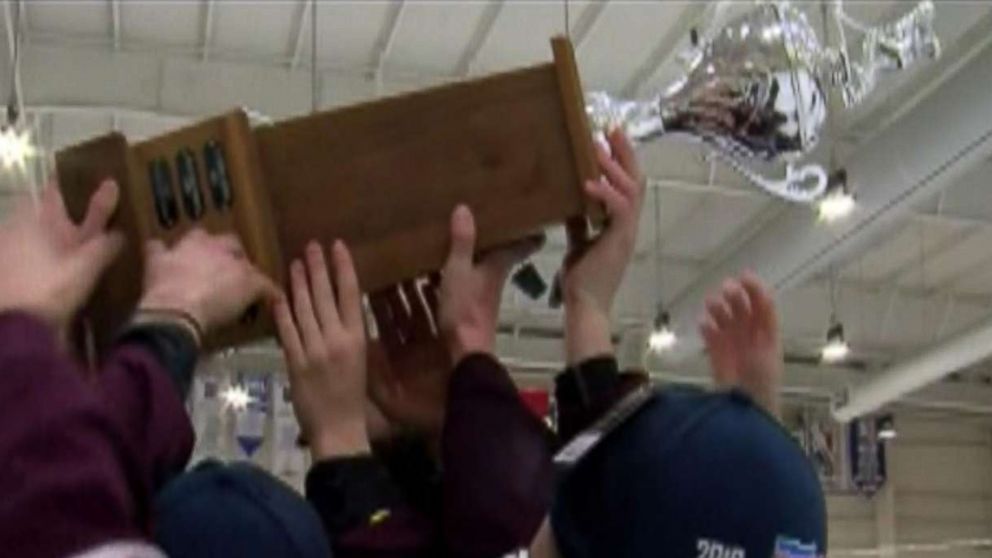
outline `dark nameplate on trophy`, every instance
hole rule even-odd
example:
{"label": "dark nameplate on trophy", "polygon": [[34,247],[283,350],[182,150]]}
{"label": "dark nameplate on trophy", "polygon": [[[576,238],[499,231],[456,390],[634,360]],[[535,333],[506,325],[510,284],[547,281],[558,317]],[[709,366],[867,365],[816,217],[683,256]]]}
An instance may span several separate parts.
{"label": "dark nameplate on trophy", "polygon": [[[211,232],[234,231],[240,236],[250,260],[280,283],[290,260],[301,255],[305,243],[314,238],[326,246],[342,238],[353,252],[362,289],[369,292],[440,268],[447,253],[449,217],[456,204],[466,203],[475,213],[478,232],[477,249],[483,250],[563,222],[579,223],[592,208],[582,195],[582,182],[598,174],[573,52],[567,39],[553,39],[554,62],[516,71],[475,79],[251,129],[240,110],[131,146],[116,132],[57,153],[57,172],[69,213],[79,220],[92,193],[104,177],[115,177],[122,189],[121,203],[112,225],[124,231],[129,241],[126,252],[107,273],[85,313],[96,333],[98,348],[103,350],[137,303],[142,282],[142,246],[145,240],[159,237],[170,243],[198,225]],[[263,337],[273,331],[266,312],[247,315],[238,325],[211,338],[209,345],[216,348]]]}

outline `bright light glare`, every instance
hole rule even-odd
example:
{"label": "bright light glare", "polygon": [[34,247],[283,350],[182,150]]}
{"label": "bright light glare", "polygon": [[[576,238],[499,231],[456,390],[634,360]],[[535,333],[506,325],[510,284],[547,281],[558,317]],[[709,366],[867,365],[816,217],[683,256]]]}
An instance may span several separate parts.
{"label": "bright light glare", "polygon": [[677,337],[673,331],[667,326],[660,329],[652,331],[649,337],[648,343],[650,350],[657,353],[665,351],[673,347],[677,341]]}
{"label": "bright light glare", "polygon": [[226,406],[236,410],[244,410],[253,399],[245,388],[239,385],[233,385],[226,388],[221,394],[221,396]]}
{"label": "bright light glare", "polygon": [[832,222],[847,216],[854,210],[855,204],[855,198],[850,194],[842,189],[838,189],[829,193],[819,201],[818,210],[820,220],[827,222]]}
{"label": "bright light glare", "polygon": [[28,157],[34,156],[36,152],[35,148],[31,143],[30,132],[26,130],[19,132],[14,127],[8,127],[0,131],[0,161],[5,169],[10,169],[14,167],[23,168]]}
{"label": "bright light glare", "polygon": [[822,348],[821,357],[824,362],[832,363],[844,360],[850,354],[850,346],[842,339],[835,339],[830,341]]}
{"label": "bright light glare", "polygon": [[897,433],[895,429],[890,427],[891,428],[884,428],[879,430],[877,434],[878,438],[884,440],[889,440],[893,439],[897,437]]}

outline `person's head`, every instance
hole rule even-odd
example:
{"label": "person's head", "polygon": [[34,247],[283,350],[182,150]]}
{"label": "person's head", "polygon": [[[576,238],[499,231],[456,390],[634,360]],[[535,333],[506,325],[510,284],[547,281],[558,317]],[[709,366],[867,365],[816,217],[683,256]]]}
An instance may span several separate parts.
{"label": "person's head", "polygon": [[332,554],[320,519],[312,508],[301,496],[277,479],[250,463],[223,464],[208,460],[170,482],[160,493],[155,503],[154,530],[155,542],[172,558],[214,558],[220,556],[283,558],[326,558]]}
{"label": "person's head", "polygon": [[777,422],[739,392],[707,393],[698,390],[670,389],[656,395],[630,419],[607,436],[562,477],[548,518],[531,547],[531,556],[538,558],[581,558],[602,556],[731,558],[758,557],[814,558],[826,555],[826,505],[819,480],[798,444]]}

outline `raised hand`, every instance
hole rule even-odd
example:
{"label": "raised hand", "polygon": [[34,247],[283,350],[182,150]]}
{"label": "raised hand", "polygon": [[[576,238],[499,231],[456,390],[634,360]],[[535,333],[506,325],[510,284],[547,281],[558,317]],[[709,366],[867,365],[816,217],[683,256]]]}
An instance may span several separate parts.
{"label": "raised hand", "polygon": [[419,284],[409,281],[370,295],[369,300],[379,337],[369,345],[369,393],[374,403],[390,421],[434,438],[440,435],[443,424],[448,382],[452,368],[449,355],[436,327],[437,311],[437,289],[440,278],[435,274],[429,282]]}
{"label": "raised hand", "polygon": [[237,237],[233,235],[211,235],[200,229],[194,229],[181,238],[173,247],[168,248],[159,240],[148,241],[146,248],[144,291],[138,306],[140,310],[181,312],[196,322],[200,329],[205,332],[235,321],[254,303],[263,298],[274,300],[280,296],[279,290],[270,279],[249,262]]}
{"label": "raised hand", "polygon": [[614,299],[631,260],[635,246],[640,215],[644,200],[645,182],[631,145],[621,131],[617,130],[608,135],[612,156],[598,145],[598,160],[605,177],[585,183],[585,190],[590,197],[604,205],[608,218],[608,224],[591,243],[582,239],[570,238],[562,279],[563,296],[565,305],[566,352],[569,365],[600,354],[612,352],[609,331],[609,316]]}
{"label": "raised hand", "polygon": [[779,388],[784,366],[776,308],[772,297],[754,274],[745,273],[742,277],[725,281],[720,291],[707,298],[705,313],[700,322],[700,333],[707,347],[715,383],[720,388],[738,388],[747,393],[770,413],[779,416]]}
{"label": "raised hand", "polygon": [[312,242],[306,247],[306,266],[298,259],[291,264],[292,309],[284,297],[274,304],[274,316],[289,371],[291,396],[295,414],[315,460],[338,456],[368,454],[370,449],[366,416],[366,338],[359,286],[351,255],[342,241],[336,241],[332,248],[334,283],[332,287],[323,251],[319,244]]}
{"label": "raised hand", "polygon": [[490,251],[480,256],[477,262],[473,260],[476,232],[474,219],[470,210],[465,206],[458,206],[453,212],[451,220],[451,247],[447,261],[443,269],[439,295],[439,313],[438,326],[449,353],[451,362],[457,364],[463,357],[475,352],[492,353],[494,349],[498,314],[503,287],[513,266],[528,257],[541,246],[544,238],[532,238],[513,243]]}
{"label": "raised hand", "polygon": [[50,185],[42,195],[40,207],[36,209],[26,199],[0,227],[0,261],[5,263],[0,275],[0,311],[16,309],[34,313],[63,332],[73,316],[90,295],[100,275],[110,264],[123,246],[123,236],[105,230],[118,202],[119,190],[115,182],[109,180],[103,182],[91,198],[83,222],[77,225],[72,222],[66,212],[61,194],[56,186]]}

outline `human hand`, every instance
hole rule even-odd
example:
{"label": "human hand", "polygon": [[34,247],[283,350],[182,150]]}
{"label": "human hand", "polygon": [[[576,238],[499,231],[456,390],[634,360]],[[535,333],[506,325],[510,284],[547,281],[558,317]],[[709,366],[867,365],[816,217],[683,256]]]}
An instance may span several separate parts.
{"label": "human hand", "polygon": [[281,297],[274,305],[274,316],[289,371],[291,400],[304,438],[308,441],[312,457],[316,460],[339,456],[368,454],[370,450],[366,420],[366,339],[359,286],[351,255],[342,241],[336,241],[332,248],[334,283],[332,287],[323,251],[319,244],[312,242],[306,247],[306,267],[299,259],[291,263],[292,312],[287,300]]}
{"label": "human hand", "polygon": [[206,332],[235,321],[255,302],[262,298],[274,300],[280,296],[279,290],[271,280],[249,262],[237,237],[231,234],[211,235],[198,228],[187,233],[170,249],[160,240],[151,240],[146,245],[144,291],[138,306],[139,310],[178,311],[193,319],[202,331]]}
{"label": "human hand", "polygon": [[25,200],[0,227],[0,260],[6,264],[0,275],[0,311],[18,309],[36,314],[63,333],[73,316],[90,295],[99,277],[118,254],[125,241],[119,233],[105,231],[106,227],[118,203],[119,191],[117,184],[111,180],[105,180],[92,196],[82,223],[76,226],[66,212],[61,194],[56,185],[47,186],[38,209]]}
{"label": "human hand", "polygon": [[452,363],[457,364],[463,357],[475,352],[492,353],[494,349],[498,313],[503,287],[510,271],[515,264],[525,259],[540,247],[544,238],[529,238],[492,250],[481,256],[477,262],[473,261],[476,231],[472,213],[466,206],[460,205],[454,210],[451,220],[451,246],[448,258],[443,269],[439,295],[439,315],[438,324],[441,336],[445,343]]}
{"label": "human hand", "polygon": [[587,194],[605,206],[609,222],[592,242],[570,236],[568,253],[563,266],[562,289],[565,306],[566,352],[568,363],[573,364],[600,354],[612,352],[609,331],[609,316],[613,302],[634,252],[640,215],[644,200],[645,182],[631,145],[621,131],[615,130],[607,137],[613,156],[597,145],[599,162],[605,176],[600,180],[586,182],[585,187]]}
{"label": "human hand", "polygon": [[390,421],[429,436],[434,442],[442,430],[446,404],[448,381],[452,367],[448,352],[436,329],[437,309],[437,289],[439,278],[435,274],[429,282],[419,283],[408,281],[373,294],[369,299],[379,338],[369,345],[369,391],[372,399]]}
{"label": "human hand", "polygon": [[727,279],[719,292],[707,298],[706,311],[701,321],[700,332],[707,348],[716,385],[722,388],[740,388],[773,415],[779,415],[779,387],[784,367],[784,363],[777,316],[774,300],[754,274],[746,273],[739,279]]}

